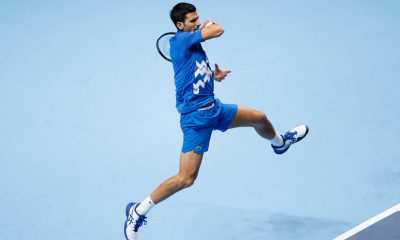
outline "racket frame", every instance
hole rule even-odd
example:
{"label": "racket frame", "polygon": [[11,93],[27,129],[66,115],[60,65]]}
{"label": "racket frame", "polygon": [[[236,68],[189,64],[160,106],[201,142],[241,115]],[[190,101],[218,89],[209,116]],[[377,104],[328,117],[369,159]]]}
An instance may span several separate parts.
{"label": "racket frame", "polygon": [[177,33],[173,32],[168,32],[163,34],[157,39],[156,44],[156,46],[157,50],[162,57],[166,60],[170,62],[172,61],[172,60],[163,54],[159,46],[159,43],[160,39],[167,35],[174,35]]}

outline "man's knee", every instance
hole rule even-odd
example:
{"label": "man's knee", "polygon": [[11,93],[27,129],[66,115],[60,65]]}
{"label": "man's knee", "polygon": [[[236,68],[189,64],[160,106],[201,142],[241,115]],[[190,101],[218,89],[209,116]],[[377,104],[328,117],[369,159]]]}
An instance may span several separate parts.
{"label": "man's knee", "polygon": [[259,124],[264,125],[268,120],[266,114],[262,112],[257,111],[255,114],[254,118],[256,123]]}
{"label": "man's knee", "polygon": [[193,185],[196,179],[196,176],[192,175],[187,175],[179,174],[178,177],[179,184],[181,188],[187,188]]}

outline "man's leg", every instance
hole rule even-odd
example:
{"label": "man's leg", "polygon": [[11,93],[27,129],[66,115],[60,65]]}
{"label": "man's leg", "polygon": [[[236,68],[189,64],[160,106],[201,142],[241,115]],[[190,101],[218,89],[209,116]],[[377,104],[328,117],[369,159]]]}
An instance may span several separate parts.
{"label": "man's leg", "polygon": [[159,203],[172,195],[177,192],[192,185],[197,177],[199,171],[203,156],[203,154],[198,154],[192,151],[185,153],[181,153],[180,162],[180,166],[179,173],[163,182],[160,186],[151,193],[150,197],[155,204]]}
{"label": "man's leg", "polygon": [[301,125],[290,130],[283,135],[276,132],[273,126],[264,113],[257,111],[247,107],[242,106],[238,106],[238,110],[232,123],[231,124],[230,128],[241,127],[253,127],[260,136],[266,139],[270,140],[272,148],[276,154],[283,154],[288,150],[291,145],[303,139],[307,135],[309,130],[307,125]]}
{"label": "man's leg", "polygon": [[154,190],[154,192],[141,203],[128,203],[126,210],[126,216],[127,218],[125,222],[124,229],[125,236],[127,240],[137,240],[137,233],[139,228],[142,224],[146,224],[146,219],[145,215],[150,209],[154,204],[159,203],[172,195],[177,192],[192,185],[197,177],[199,171],[203,156],[203,154],[198,154],[192,151],[185,153],[181,153],[180,162],[180,166],[179,173],[163,182],[159,187]]}
{"label": "man's leg", "polygon": [[276,135],[276,131],[271,123],[268,119],[265,113],[257,111],[247,107],[242,106],[238,106],[238,110],[234,119],[230,127],[230,128],[243,127],[253,127],[260,136],[264,138],[269,140],[273,139]]}

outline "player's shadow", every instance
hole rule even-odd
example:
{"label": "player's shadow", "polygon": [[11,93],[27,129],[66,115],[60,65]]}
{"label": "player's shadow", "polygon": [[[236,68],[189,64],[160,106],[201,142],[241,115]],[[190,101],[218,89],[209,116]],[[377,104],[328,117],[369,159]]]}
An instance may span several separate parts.
{"label": "player's shadow", "polygon": [[[351,227],[351,224],[328,219],[278,214],[271,214],[242,209],[225,208],[209,206],[198,205],[186,213],[192,215],[187,220],[185,235],[185,239],[192,240],[196,239],[244,240],[311,240],[332,239]],[[204,238],[197,238],[200,236]]]}

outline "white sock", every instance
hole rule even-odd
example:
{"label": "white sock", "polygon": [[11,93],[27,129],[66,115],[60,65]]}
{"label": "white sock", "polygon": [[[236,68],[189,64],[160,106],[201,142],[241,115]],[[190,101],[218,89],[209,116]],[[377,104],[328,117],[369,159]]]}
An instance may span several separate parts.
{"label": "white sock", "polygon": [[138,207],[136,208],[136,212],[140,215],[146,215],[148,212],[155,204],[151,199],[149,195],[144,201],[140,203]]}
{"label": "white sock", "polygon": [[278,133],[276,133],[275,137],[270,140],[272,145],[278,147],[282,146],[284,144],[282,136]]}

